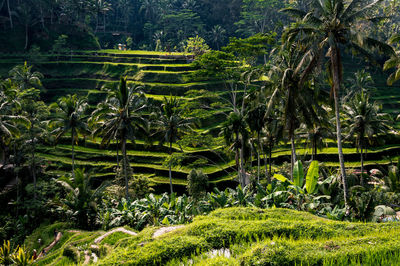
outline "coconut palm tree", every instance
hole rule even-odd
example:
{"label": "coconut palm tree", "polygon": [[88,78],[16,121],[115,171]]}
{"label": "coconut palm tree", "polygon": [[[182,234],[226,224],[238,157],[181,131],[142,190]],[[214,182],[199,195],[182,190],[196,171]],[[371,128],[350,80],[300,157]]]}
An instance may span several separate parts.
{"label": "coconut palm tree", "polygon": [[[385,62],[384,66],[384,70],[387,70],[392,68],[396,68],[396,70],[389,76],[387,81],[388,85],[392,85],[395,82],[400,79],[400,50],[395,52],[397,53],[390,58],[390,59]],[[400,34],[396,34],[398,35],[394,35],[389,41],[390,44],[400,43]]]}
{"label": "coconut palm tree", "polygon": [[139,90],[143,87],[138,86],[132,87],[128,87],[126,78],[121,77],[119,87],[108,89],[108,95],[106,100],[98,105],[91,115],[90,121],[96,128],[93,134],[102,136],[102,145],[108,145],[112,140],[119,139],[121,146],[123,161],[123,174],[125,181],[126,198],[129,199],[128,172],[129,162],[127,156],[126,146],[128,138],[129,139],[134,142],[135,138],[139,131],[144,131],[146,127],[146,121],[144,118],[143,113],[147,107],[147,99],[144,94],[144,93]]}
{"label": "coconut palm tree", "polygon": [[234,111],[230,112],[225,121],[222,125],[220,133],[224,138],[227,145],[229,145],[231,150],[234,150],[235,154],[236,168],[237,166],[239,180],[244,188],[245,183],[244,168],[242,158],[239,163],[239,157],[243,158],[243,147],[242,142],[246,142],[248,136],[247,131],[247,125],[242,113],[235,109]]}
{"label": "coconut palm tree", "polygon": [[217,50],[219,50],[220,46],[220,44],[224,42],[226,32],[224,28],[223,29],[220,25],[216,25],[212,28],[211,32],[211,36],[212,42],[215,46],[216,45]]}
{"label": "coconut palm tree", "polygon": [[[0,90],[0,142],[3,146],[7,147],[13,138],[19,138],[21,135],[21,131],[19,127],[21,125],[27,128],[31,127],[30,126],[30,122],[25,116],[21,115],[15,115],[13,109],[15,104],[20,104],[15,100],[10,100],[7,96],[3,90]],[[3,154],[2,159],[3,165],[6,161],[6,153],[3,149]]]}
{"label": "coconut palm tree", "polygon": [[32,72],[32,66],[28,66],[27,62],[25,61],[24,65],[18,65],[9,71],[9,75],[11,80],[17,84],[18,88],[22,91],[33,88],[40,89],[42,86],[41,80],[44,76],[39,72]]}
{"label": "coconut palm tree", "polygon": [[376,102],[370,103],[368,93],[360,92],[353,96],[344,106],[344,113],[345,117],[344,124],[348,133],[346,138],[352,138],[355,134],[355,140],[357,149],[360,153],[361,157],[361,176],[360,181],[361,185],[364,185],[363,179],[364,167],[364,159],[363,157],[367,144],[372,142],[374,137],[375,139],[378,134],[384,134],[391,129],[390,124],[391,119],[389,115],[381,112],[381,106]]}
{"label": "coconut palm tree", "polygon": [[[153,116],[157,115],[154,120],[154,124],[156,128],[155,136],[159,136],[159,140],[160,146],[167,142],[169,145],[169,155],[173,154],[172,153],[172,144],[176,142],[183,134],[193,131],[193,128],[196,124],[194,118],[187,118],[183,116],[184,109],[179,107],[179,100],[175,97],[170,96],[169,99],[166,97],[164,97],[164,101],[157,113],[158,114],[153,114]],[[171,162],[170,160],[169,165],[169,173],[170,189],[171,195],[173,192],[171,163]]]}
{"label": "coconut palm tree", "polygon": [[386,54],[394,55],[392,47],[377,40],[365,35],[368,31],[361,28],[362,22],[371,21],[375,21],[372,12],[383,1],[377,0],[368,0],[364,1],[356,0],[314,0],[313,5],[313,9],[308,13],[299,9],[289,8],[282,10],[292,16],[300,20],[296,23],[285,32],[283,39],[287,41],[291,41],[296,38],[300,38],[303,44],[309,43],[308,51],[304,53],[304,61],[308,60],[308,65],[303,72],[300,80],[300,84],[304,83],[313,69],[319,64],[326,51],[329,58],[329,69],[328,73],[331,81],[331,95],[333,95],[335,106],[336,132],[340,167],[344,191],[345,205],[348,206],[347,184],[344,161],[342,146],[342,139],[340,115],[340,86],[342,82],[342,47],[348,47],[369,58],[373,58],[365,48],[376,47]]}
{"label": "coconut palm tree", "polygon": [[66,198],[62,200],[62,207],[66,210],[67,214],[71,219],[76,220],[77,224],[82,228],[88,229],[94,225],[96,217],[97,200],[100,198],[105,188],[106,188],[109,183],[105,182],[95,190],[90,189],[90,175],[85,173],[83,169],[77,169],[75,174],[72,178],[68,176],[60,177],[57,181],[65,190],[67,194]]}
{"label": "coconut palm tree", "polygon": [[[302,51],[299,50],[300,43],[294,43],[286,42],[280,49],[276,49],[273,53],[271,69],[269,76],[276,76],[272,79],[279,82],[281,84],[276,84],[278,92],[280,104],[283,108],[282,115],[291,145],[291,176],[292,174],[295,161],[296,163],[295,130],[303,123],[310,127],[319,120],[317,112],[320,107],[316,105],[317,101],[314,96],[314,88],[308,83],[300,83],[302,70],[304,66],[302,59]],[[275,100],[272,96],[270,102]]]}
{"label": "coconut palm tree", "polygon": [[69,132],[71,133],[72,161],[72,174],[74,175],[75,162],[74,159],[74,146],[78,141],[79,134],[87,135],[89,131],[87,124],[87,117],[86,113],[88,105],[85,98],[80,98],[75,94],[73,95],[69,95],[59,98],[57,102],[53,103],[50,107],[56,111],[54,115],[51,119],[50,127],[53,128],[52,134],[55,135],[57,141],[64,135]]}
{"label": "coconut palm tree", "polygon": [[247,123],[249,126],[250,130],[256,133],[257,145],[257,178],[259,182],[260,176],[260,158],[262,151],[261,138],[261,134],[264,127],[266,123],[266,116],[265,118],[266,110],[266,105],[260,103],[253,108],[247,112],[246,117]]}

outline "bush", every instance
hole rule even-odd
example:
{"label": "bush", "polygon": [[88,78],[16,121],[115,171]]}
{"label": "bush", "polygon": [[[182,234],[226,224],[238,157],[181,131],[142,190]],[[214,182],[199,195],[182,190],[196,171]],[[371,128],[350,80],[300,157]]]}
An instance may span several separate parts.
{"label": "bush", "polygon": [[194,199],[198,199],[203,195],[204,195],[208,186],[208,176],[201,171],[203,170],[197,170],[193,169],[189,174],[187,180],[188,178],[188,183],[187,188],[189,195],[191,195]]}
{"label": "bush", "polygon": [[80,253],[77,248],[74,247],[70,245],[68,245],[68,246],[64,248],[62,255],[68,258],[69,258],[75,262],[79,262],[80,257]]}

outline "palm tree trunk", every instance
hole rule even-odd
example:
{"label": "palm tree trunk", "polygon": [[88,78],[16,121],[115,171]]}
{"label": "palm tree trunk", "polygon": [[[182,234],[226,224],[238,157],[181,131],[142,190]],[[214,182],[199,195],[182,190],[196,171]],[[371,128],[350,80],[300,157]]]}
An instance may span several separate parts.
{"label": "palm tree trunk", "polygon": [[127,164],[126,147],[126,140],[125,136],[123,137],[122,138],[122,144],[123,162],[123,172],[125,181],[125,185],[126,199],[129,199],[129,187],[128,183],[127,168]]}
{"label": "palm tree trunk", "polygon": [[[169,174],[170,188],[171,196],[173,193],[172,177],[171,163],[171,159],[170,157],[169,163]],[[172,150],[172,141],[170,141],[169,152],[169,154],[171,158]]]}
{"label": "palm tree trunk", "polygon": [[7,9],[9,17],[10,25],[11,28],[13,28],[13,23],[11,11],[10,5],[10,1],[8,0],[7,1]]}
{"label": "palm tree trunk", "polygon": [[116,145],[117,157],[117,169],[119,169],[119,142],[117,137],[116,141]]}
{"label": "palm tree trunk", "polygon": [[364,170],[364,166],[363,151],[363,144],[361,140],[360,150],[361,148],[361,169],[360,182],[361,186],[364,186],[363,174]]}
{"label": "palm tree trunk", "polygon": [[243,188],[246,184],[246,178],[244,166],[244,143],[243,138],[241,142],[240,157],[240,168],[241,172],[242,186]]}
{"label": "palm tree trunk", "polygon": [[347,182],[345,169],[344,158],[342,148],[342,140],[341,131],[340,114],[339,99],[339,95],[338,95],[340,87],[339,68],[338,55],[337,46],[331,46],[331,59],[333,79],[334,90],[335,112],[336,123],[337,137],[338,152],[343,186],[345,207],[348,208],[348,204],[347,199],[348,199],[347,186]]}
{"label": "palm tree trunk", "polygon": [[32,174],[34,185],[34,199],[36,199],[36,193],[37,185],[35,163],[35,149],[34,138],[32,135],[31,140],[32,145],[31,158],[31,168]]}
{"label": "palm tree trunk", "polygon": [[269,176],[268,174],[269,178],[269,182],[271,182],[272,168],[272,144],[270,144],[269,153]]}
{"label": "palm tree trunk", "polygon": [[258,168],[258,172],[257,179],[259,183],[260,180],[260,159],[261,147],[260,138],[260,134],[259,131],[257,136],[258,144],[257,158]]}
{"label": "palm tree trunk", "polygon": [[72,176],[75,177],[74,166],[74,130],[72,130],[71,133],[71,138],[72,154]]}
{"label": "palm tree trunk", "polygon": [[27,50],[28,46],[28,37],[29,39],[28,34],[28,28],[29,30],[28,25],[26,22],[25,27],[25,44],[24,49]]}
{"label": "palm tree trunk", "polygon": [[291,177],[293,181],[293,174],[294,164],[296,160],[296,153],[294,139],[294,134],[292,134],[291,139]]}

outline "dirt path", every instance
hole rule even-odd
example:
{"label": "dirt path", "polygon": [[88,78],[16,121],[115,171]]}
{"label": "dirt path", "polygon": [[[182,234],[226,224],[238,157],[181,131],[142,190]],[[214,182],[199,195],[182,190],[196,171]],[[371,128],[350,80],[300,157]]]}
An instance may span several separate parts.
{"label": "dirt path", "polygon": [[122,227],[118,228],[116,228],[110,231],[95,239],[94,242],[96,244],[100,243],[103,239],[112,234],[116,232],[122,232],[128,234],[132,236],[136,236],[137,234],[136,232],[130,231]]}
{"label": "dirt path", "polygon": [[164,234],[178,229],[184,227],[184,225],[177,225],[179,226],[175,226],[165,227],[161,228],[155,231],[153,235],[153,238],[155,238],[159,237]]}
{"label": "dirt path", "polygon": [[39,254],[38,258],[40,258],[46,255],[44,254],[48,254],[49,251],[58,243],[62,236],[62,233],[60,232],[59,231],[56,237],[50,245],[43,249],[41,253]]}

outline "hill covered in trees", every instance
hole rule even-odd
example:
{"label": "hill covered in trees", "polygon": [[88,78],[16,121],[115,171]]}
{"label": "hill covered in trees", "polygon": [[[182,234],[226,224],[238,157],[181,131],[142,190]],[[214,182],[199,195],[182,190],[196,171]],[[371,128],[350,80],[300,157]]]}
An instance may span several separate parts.
{"label": "hill covered in trees", "polygon": [[[214,264],[243,265],[285,263],[292,264],[367,264],[392,263],[398,259],[396,231],[399,219],[400,193],[399,79],[400,75],[398,12],[400,7],[397,1],[306,0],[302,1],[248,0],[237,1],[169,0],[12,1],[0,0],[0,192],[0,241],[8,239],[0,249],[0,264],[27,264],[34,257],[39,264],[80,263],[119,264]],[[372,234],[378,231],[383,232],[379,237]]]}

